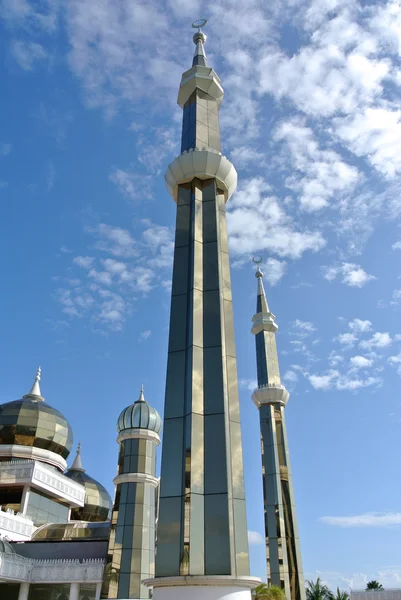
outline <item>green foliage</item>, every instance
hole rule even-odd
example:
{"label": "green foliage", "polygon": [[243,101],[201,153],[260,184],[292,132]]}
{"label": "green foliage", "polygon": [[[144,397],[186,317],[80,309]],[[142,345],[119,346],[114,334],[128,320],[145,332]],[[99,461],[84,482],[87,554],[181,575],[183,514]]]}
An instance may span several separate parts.
{"label": "green foliage", "polygon": [[321,579],[317,578],[316,582],[310,580],[306,582],[306,596],[307,600],[332,600],[333,596],[328,587],[322,583]]}
{"label": "green foliage", "polygon": [[286,600],[285,592],[281,587],[276,585],[271,585],[261,584],[255,588],[252,592],[252,596],[253,600]]}
{"label": "green foliage", "polygon": [[382,585],[377,581],[375,580],[371,580],[373,581],[369,581],[366,586],[366,591],[381,591],[384,589]]}
{"label": "green foliage", "polygon": [[331,591],[330,594],[330,596],[331,600],[349,600],[349,594],[346,592],[339,589],[339,587],[338,586],[336,592],[334,595]]}

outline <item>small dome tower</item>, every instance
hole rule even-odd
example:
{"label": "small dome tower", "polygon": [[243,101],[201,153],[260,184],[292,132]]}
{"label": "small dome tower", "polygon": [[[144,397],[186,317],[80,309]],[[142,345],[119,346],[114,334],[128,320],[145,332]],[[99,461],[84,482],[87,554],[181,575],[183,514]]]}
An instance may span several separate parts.
{"label": "small dome tower", "polygon": [[[149,598],[150,590],[140,582],[154,575],[155,543],[156,492],[158,485],[156,474],[156,449],[160,442],[159,433],[162,425],[160,414],[145,401],[143,385],[138,400],[121,412],[117,423],[118,435],[117,441],[120,445],[118,468],[118,474],[114,481],[116,489],[108,551],[108,560],[104,575],[103,597],[112,598],[125,598],[132,597],[138,599]],[[133,571],[129,565],[135,563],[136,567]]]}
{"label": "small dome tower", "polygon": [[84,506],[75,508],[71,510],[71,520],[78,521],[88,521],[95,522],[108,520],[110,509],[112,505],[112,501],[107,489],[96,480],[87,474],[82,465],[81,454],[81,444],[79,443],[77,449],[77,453],[73,463],[70,468],[64,475],[85,487],[85,499]]}

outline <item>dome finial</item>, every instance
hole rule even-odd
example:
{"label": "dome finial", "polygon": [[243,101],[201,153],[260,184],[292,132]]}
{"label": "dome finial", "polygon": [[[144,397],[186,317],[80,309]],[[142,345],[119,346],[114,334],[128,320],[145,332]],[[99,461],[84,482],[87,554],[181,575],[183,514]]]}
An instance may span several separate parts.
{"label": "dome finial", "polygon": [[39,366],[36,373],[34,382],[29,393],[23,396],[23,398],[29,398],[33,397],[35,399],[43,401],[44,399],[41,395],[40,387],[39,383],[41,378],[41,367]]}
{"label": "dome finial", "polygon": [[137,402],[147,402],[145,401],[144,392],[144,385],[142,384],[141,386],[139,398],[138,398]]}
{"label": "dome finial", "polygon": [[207,24],[207,19],[200,19],[193,22],[191,27],[198,29],[197,33],[194,34],[193,38],[196,48],[193,60],[192,66],[207,66],[207,59],[206,54],[204,48],[204,44],[206,41],[207,37],[200,28]]}
{"label": "dome finial", "polygon": [[252,261],[256,266],[257,264],[257,269],[255,275],[258,281],[257,307],[257,313],[263,312],[264,313],[269,313],[269,309],[265,292],[263,282],[263,273],[260,267],[260,265],[264,259],[260,256],[253,256]]}
{"label": "dome finial", "polygon": [[85,468],[84,470],[83,467],[81,457],[81,443],[79,440],[77,447],[77,451],[76,456],[69,470],[72,471],[70,470],[85,472]]}

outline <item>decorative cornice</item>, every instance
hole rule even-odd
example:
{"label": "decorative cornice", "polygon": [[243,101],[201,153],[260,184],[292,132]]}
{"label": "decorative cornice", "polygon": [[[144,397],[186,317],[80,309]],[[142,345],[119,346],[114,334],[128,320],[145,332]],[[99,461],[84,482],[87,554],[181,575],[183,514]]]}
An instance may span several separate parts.
{"label": "decorative cornice", "polygon": [[[33,521],[28,517],[19,513],[15,513],[11,510],[3,511],[0,506],[0,531],[5,532],[8,538],[17,541],[26,541],[31,539],[34,528]],[[7,535],[8,531],[12,535]]]}
{"label": "decorative cornice", "polygon": [[287,404],[289,397],[289,393],[285,386],[281,384],[280,385],[269,384],[261,386],[255,389],[254,393],[252,395],[252,399],[255,404],[259,409],[261,405],[276,404],[280,404],[284,406]]}
{"label": "decorative cornice", "polygon": [[74,506],[83,506],[85,498],[85,488],[80,484],[66,477],[54,469],[38,461],[14,461],[0,462],[0,484],[30,484],[67,501],[70,504]]}
{"label": "decorative cornice", "polygon": [[190,182],[196,177],[202,180],[209,179],[216,179],[218,188],[223,190],[226,202],[230,198],[237,186],[237,173],[233,165],[227,158],[216,151],[195,148],[184,152],[175,159],[169,166],[165,175],[165,180],[168,191],[177,203],[178,191],[178,185]]}
{"label": "decorative cornice", "polygon": [[4,579],[10,581],[16,581],[34,583],[52,583],[77,582],[100,583],[103,577],[104,563],[103,559],[91,559],[80,561],[76,559],[50,560],[39,560],[23,557],[17,554],[12,555],[0,552],[0,579]]}
{"label": "decorative cornice", "polygon": [[0,445],[0,457],[19,458],[43,461],[56,467],[63,473],[67,467],[66,461],[59,455],[48,450],[30,446],[18,445]]}
{"label": "decorative cornice", "polygon": [[272,312],[266,313],[261,312],[254,315],[252,320],[254,324],[252,328],[251,333],[255,335],[261,332],[262,330],[275,333],[277,332],[278,328],[277,324],[275,322],[275,316]]}
{"label": "decorative cornice", "polygon": [[159,435],[155,432],[148,429],[132,428],[130,429],[125,429],[118,435],[117,440],[118,443],[126,439],[132,439],[132,438],[149,440],[159,445],[160,443],[160,439]]}
{"label": "decorative cornice", "polygon": [[116,486],[123,483],[147,483],[151,485],[156,488],[157,488],[159,484],[159,480],[155,477],[147,474],[141,473],[124,473],[126,474],[121,474],[115,477],[113,481]]}

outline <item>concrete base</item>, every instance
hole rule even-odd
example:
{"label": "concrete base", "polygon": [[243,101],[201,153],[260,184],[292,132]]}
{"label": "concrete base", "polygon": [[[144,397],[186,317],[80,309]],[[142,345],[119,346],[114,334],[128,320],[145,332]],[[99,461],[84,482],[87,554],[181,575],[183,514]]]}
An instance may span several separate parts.
{"label": "concrete base", "polygon": [[260,579],[251,577],[241,577],[237,578],[229,576],[185,576],[181,577],[166,577],[144,580],[142,583],[148,586],[153,586],[153,600],[188,600],[189,597],[192,600],[251,600],[251,590],[262,583]]}

